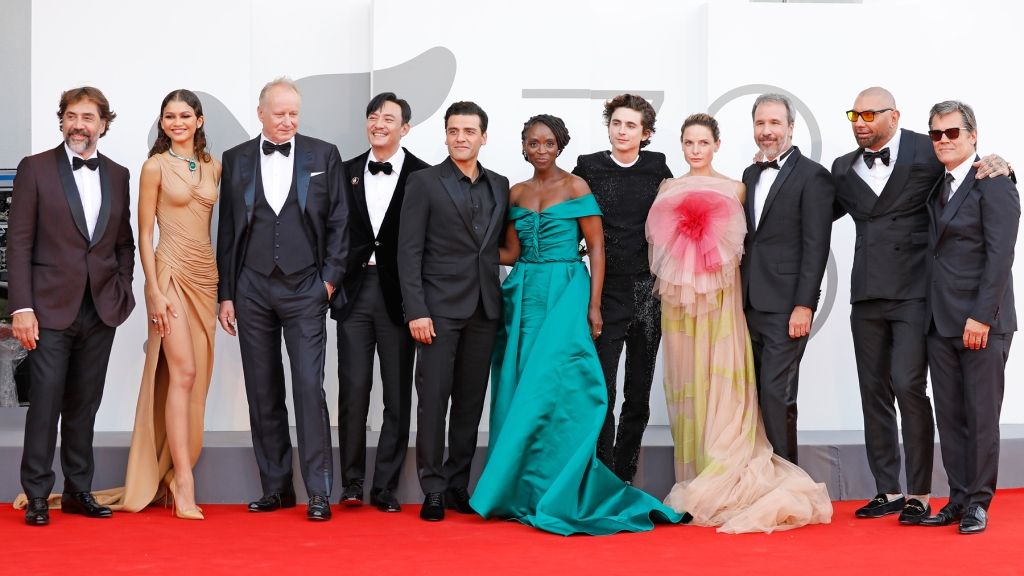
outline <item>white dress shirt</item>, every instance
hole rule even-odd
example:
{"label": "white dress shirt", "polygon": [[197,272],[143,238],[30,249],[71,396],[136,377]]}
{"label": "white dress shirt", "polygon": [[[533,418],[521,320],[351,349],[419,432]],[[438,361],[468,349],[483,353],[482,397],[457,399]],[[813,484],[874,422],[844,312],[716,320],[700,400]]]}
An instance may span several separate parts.
{"label": "white dress shirt", "polygon": [[756,229],[759,225],[766,199],[782,167],[789,158],[792,146],[776,159],[779,165],[779,169],[769,168],[765,168],[760,175],[754,191],[754,228]]}
{"label": "white dress shirt", "polygon": [[974,154],[971,154],[966,160],[951,171],[946,172],[953,175],[954,180],[950,183],[951,189],[949,200],[953,198],[964,181],[968,173],[976,160]]}
{"label": "white dress shirt", "polygon": [[[398,181],[405,157],[404,149],[399,147],[396,153],[387,160],[392,166],[392,171],[390,175],[383,172],[373,175],[369,170],[369,161],[379,162],[371,148],[367,162],[364,168],[364,176],[363,181],[367,208],[374,236],[378,235],[384,218],[392,200]],[[368,265],[376,265],[375,250],[368,259]]]}
{"label": "white dress shirt", "polygon": [[[100,210],[102,199],[99,168],[92,170],[83,165],[79,170],[73,170],[73,175],[80,197],[85,217],[88,232],[91,239],[94,232]],[[98,157],[98,153],[95,149],[89,158],[85,158],[74,152],[65,143],[65,150],[68,156],[69,164],[73,163],[73,158],[78,157],[87,160]]]}
{"label": "white dress shirt", "polygon": [[275,214],[279,214],[287,198],[292,181],[295,152],[295,137],[288,141],[291,145],[291,153],[287,157],[276,151],[269,155],[264,154],[262,148],[264,141],[269,141],[262,134],[259,147],[262,181],[265,198]]}
{"label": "white dress shirt", "polygon": [[879,158],[874,159],[874,164],[872,168],[868,168],[862,156],[854,161],[853,170],[874,192],[876,196],[880,195],[893,171],[898,155],[902,132],[898,129],[889,142],[874,150],[864,149],[863,152],[877,152],[888,147],[890,152],[890,162],[887,167]]}

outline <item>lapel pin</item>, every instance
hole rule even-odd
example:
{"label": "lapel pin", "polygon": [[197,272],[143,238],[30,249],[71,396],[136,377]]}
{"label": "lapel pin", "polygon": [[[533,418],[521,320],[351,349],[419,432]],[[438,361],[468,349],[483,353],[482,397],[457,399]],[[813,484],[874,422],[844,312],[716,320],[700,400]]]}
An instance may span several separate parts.
{"label": "lapel pin", "polygon": [[351,183],[353,186],[357,186],[358,185],[360,180],[359,177],[354,177],[351,179]]}

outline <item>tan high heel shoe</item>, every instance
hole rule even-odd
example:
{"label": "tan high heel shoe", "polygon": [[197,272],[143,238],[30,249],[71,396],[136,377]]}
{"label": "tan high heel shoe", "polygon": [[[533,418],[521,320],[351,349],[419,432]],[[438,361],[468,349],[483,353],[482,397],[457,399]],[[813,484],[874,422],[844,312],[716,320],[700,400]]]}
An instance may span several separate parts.
{"label": "tan high heel shoe", "polygon": [[170,503],[172,510],[172,514],[177,518],[189,520],[203,520],[205,519],[201,508],[197,505],[193,505],[193,508],[183,511],[179,509],[175,500],[175,491],[173,482],[167,485],[167,491],[165,495],[165,505],[167,496],[168,494],[170,498]]}

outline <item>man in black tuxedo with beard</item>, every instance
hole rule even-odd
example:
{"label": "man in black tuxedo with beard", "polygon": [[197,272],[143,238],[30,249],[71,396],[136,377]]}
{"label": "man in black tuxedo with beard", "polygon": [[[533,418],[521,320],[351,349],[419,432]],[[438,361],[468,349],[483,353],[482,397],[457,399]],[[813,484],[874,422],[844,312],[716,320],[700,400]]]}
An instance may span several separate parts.
{"label": "man in black tuxedo with beard", "polygon": [[311,520],[328,520],[331,516],[329,498],[333,480],[329,417],[323,388],[326,336],[326,316],[332,296],[336,306],[344,305],[345,295],[334,290],[343,283],[345,270],[347,209],[344,200],[345,179],[339,151],[333,144],[297,134],[301,99],[296,85],[283,77],[267,84],[261,92],[257,110],[263,129],[260,136],[224,152],[218,237],[220,324],[230,334],[239,336],[254,448],[264,496],[248,505],[251,512],[267,512],[296,505],[292,479],[292,457],[281,350],[282,332],[290,361],[300,466],[309,500],[306,516]]}
{"label": "man in black tuxedo with beard", "polygon": [[[835,160],[831,170],[837,186],[835,218],[849,213],[857,228],[851,279],[851,325],[858,371],[869,466],[875,479],[877,496],[855,512],[858,518],[875,518],[899,512],[899,523],[917,524],[931,512],[929,501],[934,445],[934,426],[931,403],[927,395],[925,313],[928,218],[925,199],[943,172],[927,135],[899,128],[900,113],[892,94],[884,88],[870,87],[861,92],[847,113],[859,148]],[[900,487],[900,441],[894,401],[898,402],[906,462],[907,496]],[[985,161],[996,169],[993,176],[1009,173],[999,157],[988,157]],[[979,176],[986,177],[993,171],[980,162]]]}
{"label": "man in black tuxedo with beard", "polygon": [[383,512],[399,512],[401,508],[395,492],[408,448],[412,380],[415,343],[404,321],[397,258],[398,235],[406,182],[411,173],[429,165],[401,147],[401,139],[410,131],[411,109],[407,101],[388,91],[372,98],[366,109],[366,131],[371,148],[363,154],[344,163],[348,184],[346,202],[350,209],[348,232],[349,249],[343,288],[346,298],[345,306],[332,308],[331,316],[337,321],[339,367],[338,430],[343,490],[341,504],[358,507],[363,502],[366,453],[366,422],[373,379],[373,354],[376,347],[379,362],[384,402],[384,418],[377,447],[370,502]]}
{"label": "man in black tuxedo with beard", "polygon": [[943,464],[948,477],[950,500],[938,514],[920,521],[926,526],[944,526],[958,521],[960,534],[980,533],[987,528],[987,513],[996,488],[1000,443],[999,421],[1005,383],[1005,368],[1017,323],[1012,276],[1014,253],[1020,222],[1020,199],[1016,188],[1008,177],[980,179],[976,172],[977,122],[972,108],[960,101],[944,101],[932,107],[928,121],[935,154],[945,168],[927,200],[930,227],[925,324],[928,339],[927,348]]}
{"label": "man in black tuxedo with beard", "polygon": [[831,176],[821,165],[806,157],[791,143],[795,118],[793,106],[785,95],[765,94],[757,98],[752,110],[755,140],[759,149],[759,160],[745,170],[742,179],[748,192],[744,203],[748,227],[741,267],[744,307],[752,343],[760,407],[767,436],[776,454],[797,463],[797,401],[799,365],[809,337],[813,314],[820,296],[820,286],[829,254],[834,186]]}
{"label": "man in black tuxedo with beard", "polygon": [[[431,522],[443,520],[446,506],[467,514],[474,513],[469,504],[468,482],[489,375],[491,353],[502,311],[499,277],[499,240],[503,235],[509,188],[508,179],[485,168],[477,160],[480,148],[486,143],[487,114],[474,102],[455,102],[445,112],[446,143],[450,156],[440,164],[414,173],[408,178],[401,216],[398,259],[402,297],[410,332],[417,343],[416,383],[418,399],[416,454],[421,487],[426,496],[420,517]],[[451,401],[448,438],[448,457],[444,460],[446,416]]]}

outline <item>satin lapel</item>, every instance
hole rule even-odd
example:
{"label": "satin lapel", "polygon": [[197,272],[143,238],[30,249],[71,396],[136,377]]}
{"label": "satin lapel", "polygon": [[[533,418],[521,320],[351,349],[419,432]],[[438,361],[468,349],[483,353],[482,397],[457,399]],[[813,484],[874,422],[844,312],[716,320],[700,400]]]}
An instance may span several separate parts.
{"label": "satin lapel", "polygon": [[259,149],[260,136],[258,136],[246,146],[239,158],[239,163],[242,168],[239,172],[240,177],[245,178],[241,187],[243,190],[243,199],[246,210],[246,222],[251,224],[254,208],[256,180],[257,176],[261,175]]}
{"label": "satin lapel", "polygon": [[488,226],[483,237],[483,241],[481,245],[486,245],[488,239],[492,233],[498,226],[500,218],[505,212],[505,207],[507,203],[507,194],[499,190],[497,179],[492,177],[491,172],[485,171],[486,176],[494,197],[495,203]]}
{"label": "satin lapel", "polygon": [[[411,167],[413,163],[410,159],[412,157],[408,150],[404,149],[406,155],[391,201],[385,213],[381,228],[384,229],[384,223],[389,221],[400,214],[402,204],[404,200],[405,191],[404,187],[408,177],[412,171]],[[367,212],[367,220],[369,223],[368,210]]]}
{"label": "satin lapel", "polygon": [[[365,168],[369,153],[367,152],[360,156],[350,163],[348,175],[353,192],[353,199],[355,206],[355,211],[363,221],[367,230],[372,230],[372,225],[368,212],[368,208],[366,199],[365,178]],[[398,183],[401,185],[401,175]]]}
{"label": "satin lapel", "polygon": [[872,215],[884,213],[899,197],[903,191],[910,174],[916,151],[916,139],[904,131],[900,140],[900,147],[897,159],[889,178],[872,211]]}
{"label": "satin lapel", "polygon": [[[976,178],[976,168],[972,167],[968,172],[963,181],[945,207],[942,211],[938,223],[938,237],[941,238],[946,228],[970,193]],[[976,157],[975,161],[979,160]]]}
{"label": "satin lapel", "polygon": [[747,230],[747,234],[755,234],[755,227],[753,226],[754,218],[754,210],[755,200],[754,195],[756,192],[755,188],[759,177],[759,171],[755,168],[750,168],[744,173],[750,175],[743,181],[746,188],[746,193],[744,207],[746,212]]}
{"label": "satin lapel", "polygon": [[929,230],[930,236],[930,246],[936,245],[939,236],[938,232],[940,215],[937,199],[938,192],[941,187],[942,178],[939,178],[933,186],[926,199],[926,208],[929,214],[930,222]]}
{"label": "satin lapel", "polygon": [[90,240],[83,207],[80,196],[67,155],[63,144],[54,150],[55,158],[61,182],[72,216],[77,228],[86,240]]}
{"label": "satin lapel", "polygon": [[305,213],[307,195],[310,177],[314,162],[312,150],[307,150],[305,145],[305,139],[297,134],[295,139],[294,162],[294,166],[297,189],[297,194],[300,211]]}
{"label": "satin lapel", "polygon": [[[788,159],[783,165],[770,190],[768,195],[765,200],[761,215],[762,222],[770,210],[771,206],[778,194],[785,181],[792,172],[795,166],[802,158],[799,150],[795,146],[793,151]],[[758,227],[762,223],[759,220]]]}
{"label": "satin lapel", "polygon": [[476,238],[472,225],[471,218],[468,207],[458,182],[454,174],[450,172],[446,172],[439,177],[446,191],[469,232],[474,239]]}
{"label": "satin lapel", "polygon": [[109,161],[105,156],[99,155],[101,160],[99,168],[101,195],[101,204],[99,213],[90,244],[91,247],[96,244],[103,235],[108,224],[111,210],[111,204],[113,196],[112,191],[112,185],[110,181],[110,172]]}

